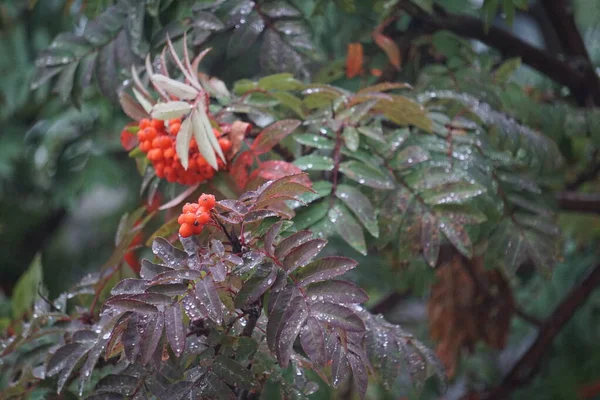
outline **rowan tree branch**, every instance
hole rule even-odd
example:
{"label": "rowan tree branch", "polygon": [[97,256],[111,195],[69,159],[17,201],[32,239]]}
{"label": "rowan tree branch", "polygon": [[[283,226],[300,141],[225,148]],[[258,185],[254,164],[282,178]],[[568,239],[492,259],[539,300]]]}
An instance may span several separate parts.
{"label": "rowan tree branch", "polygon": [[[478,40],[498,50],[506,57],[520,57],[524,63],[544,74],[554,81],[568,87],[581,105],[600,105],[600,80],[590,62],[575,62],[581,60],[563,60],[522,40],[506,30],[493,26],[486,32],[484,22],[478,18],[470,16],[450,13],[441,7],[436,5],[433,14],[428,14],[407,2],[401,2],[399,6],[421,22],[421,33],[428,34],[441,30],[447,30],[462,36]],[[546,3],[551,3],[556,0],[547,0]],[[397,39],[402,35],[395,35]]]}
{"label": "rowan tree branch", "polygon": [[600,264],[597,264],[592,270],[580,283],[573,287],[565,299],[559,304],[548,318],[544,322],[540,329],[537,337],[529,349],[517,362],[505,377],[500,385],[490,391],[480,398],[487,400],[507,399],[514,390],[529,383],[538,371],[540,364],[556,336],[569,320],[573,317],[575,313],[585,302],[589,296],[600,284]]}
{"label": "rowan tree branch", "polygon": [[571,211],[583,213],[593,213],[600,214],[600,193],[563,192],[562,192],[556,195],[556,198],[559,208],[564,211]]}

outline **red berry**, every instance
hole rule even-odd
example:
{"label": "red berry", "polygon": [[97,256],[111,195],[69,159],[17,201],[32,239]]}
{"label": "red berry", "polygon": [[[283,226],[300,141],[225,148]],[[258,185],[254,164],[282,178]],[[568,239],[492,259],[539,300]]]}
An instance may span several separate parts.
{"label": "red berry", "polygon": [[192,236],[193,234],[194,227],[192,225],[185,223],[181,225],[179,229],[179,234],[184,238]]}
{"label": "red berry", "polygon": [[210,221],[211,219],[211,217],[209,213],[207,212],[201,212],[196,214],[196,220],[197,220],[199,224],[204,225]]}
{"label": "red berry", "polygon": [[182,211],[184,212],[182,213],[195,213],[198,211],[199,207],[200,206],[196,203],[186,203],[183,207]]}
{"label": "red berry", "polygon": [[215,197],[214,195],[206,194],[203,193],[199,198],[198,200],[198,204],[203,207],[204,207],[209,210],[215,207]]}
{"label": "red berry", "polygon": [[197,225],[199,226],[194,226],[193,229],[193,233],[196,235],[200,234],[202,232],[203,228],[203,226],[201,225]]}
{"label": "red berry", "polygon": [[225,153],[229,151],[231,149],[232,145],[231,141],[229,139],[221,138],[218,141],[221,148]]}

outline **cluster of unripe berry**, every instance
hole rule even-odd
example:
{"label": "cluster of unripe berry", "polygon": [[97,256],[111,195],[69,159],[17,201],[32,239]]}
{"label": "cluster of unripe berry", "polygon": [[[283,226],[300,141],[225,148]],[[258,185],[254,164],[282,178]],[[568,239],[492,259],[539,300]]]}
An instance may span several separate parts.
{"label": "cluster of unripe berry", "polygon": [[199,234],[201,233],[205,224],[211,221],[210,211],[215,207],[215,199],[214,195],[206,194],[202,194],[199,198],[197,203],[187,203],[183,206],[182,213],[178,218],[178,224],[180,225],[179,232],[180,236],[184,238]]}
{"label": "cluster of unripe berry", "polygon": [[[189,159],[188,170],[184,169],[176,152],[175,145],[176,137],[179,132],[181,124],[181,118],[166,121],[151,119],[142,119],[139,124],[139,130],[137,134],[140,150],[144,152],[153,165],[156,175],[160,178],[165,178],[170,182],[176,182],[186,185],[193,185],[211,179],[216,172],[199,152],[195,139],[191,139],[189,149]],[[221,132],[213,128],[213,132],[218,139],[219,145],[225,154],[231,149],[232,144],[229,139],[220,137]],[[218,159],[219,170],[225,167],[222,160]]]}

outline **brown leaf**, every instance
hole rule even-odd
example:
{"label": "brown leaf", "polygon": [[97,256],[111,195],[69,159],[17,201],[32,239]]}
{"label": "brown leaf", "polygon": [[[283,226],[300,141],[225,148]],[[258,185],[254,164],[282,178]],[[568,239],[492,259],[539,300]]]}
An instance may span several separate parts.
{"label": "brown leaf", "polygon": [[428,313],[431,337],[438,342],[436,351],[447,369],[448,376],[452,377],[455,373],[460,354],[465,349],[471,352],[479,340],[490,346],[499,349],[505,347],[514,308],[514,302],[511,290],[506,280],[498,270],[486,270],[480,257],[469,260],[455,252],[449,262],[439,267],[436,274],[438,281],[432,288],[431,296],[428,303]]}
{"label": "brown leaf", "polygon": [[356,77],[362,73],[363,58],[363,48],[361,43],[349,43],[347,49],[348,47],[348,52],[346,60],[346,77],[350,79]]}

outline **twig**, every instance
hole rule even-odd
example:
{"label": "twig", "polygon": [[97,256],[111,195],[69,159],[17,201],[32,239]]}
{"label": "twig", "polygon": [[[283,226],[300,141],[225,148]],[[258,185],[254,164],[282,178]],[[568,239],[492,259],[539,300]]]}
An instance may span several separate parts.
{"label": "twig", "polygon": [[593,213],[600,214],[600,193],[591,193],[569,192],[561,192],[556,195],[557,202],[560,209],[566,211],[572,211],[584,213]]}
{"label": "twig", "polygon": [[[453,14],[448,12],[440,6],[435,6],[434,13],[430,15],[408,2],[400,2],[400,7],[421,21],[422,25],[421,32],[425,34],[443,30],[448,30],[459,35],[478,40],[498,50],[506,57],[520,57],[524,63],[544,74],[556,82],[568,87],[577,99],[580,105],[600,105],[600,81],[592,66],[585,63],[574,63],[563,60],[522,40],[506,30],[493,26],[486,32],[484,22],[478,18],[466,15]],[[556,0],[547,0],[551,2]]]}
{"label": "twig", "polygon": [[540,364],[552,343],[554,339],[565,325],[574,315],[578,308],[582,306],[590,295],[600,284],[600,264],[598,264],[592,270],[579,284],[572,288],[567,296],[555,309],[548,319],[546,319],[540,330],[536,339],[529,349],[517,362],[505,377],[500,385],[490,391],[480,398],[487,400],[507,399],[514,390],[530,382],[537,372]]}

